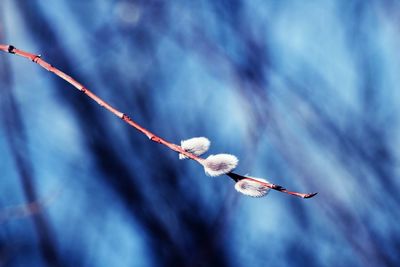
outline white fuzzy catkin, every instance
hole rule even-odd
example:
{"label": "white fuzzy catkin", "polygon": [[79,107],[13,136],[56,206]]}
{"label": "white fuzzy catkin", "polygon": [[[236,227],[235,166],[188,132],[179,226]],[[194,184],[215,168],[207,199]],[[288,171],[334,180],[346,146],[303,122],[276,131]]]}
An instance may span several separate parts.
{"label": "white fuzzy catkin", "polygon": [[238,181],[235,185],[235,189],[239,192],[245,195],[253,197],[262,197],[266,195],[267,195],[270,190],[270,188],[269,188],[263,184],[258,182],[257,181],[264,182],[268,183],[268,181],[264,179],[248,176],[250,178],[254,180],[247,179],[243,179]]}
{"label": "white fuzzy catkin", "polygon": [[215,155],[211,155],[206,159],[205,160],[203,164],[205,171],[206,174],[210,176],[219,176],[230,172],[234,169],[235,169],[238,163],[238,159],[234,155],[228,154],[219,154]]}
{"label": "white fuzzy catkin", "polygon": [[[196,137],[191,139],[183,140],[181,142],[181,146],[184,150],[197,156],[199,156],[203,154],[208,150],[210,146],[210,140],[204,137]],[[187,158],[184,154],[179,154],[179,159],[185,159]]]}

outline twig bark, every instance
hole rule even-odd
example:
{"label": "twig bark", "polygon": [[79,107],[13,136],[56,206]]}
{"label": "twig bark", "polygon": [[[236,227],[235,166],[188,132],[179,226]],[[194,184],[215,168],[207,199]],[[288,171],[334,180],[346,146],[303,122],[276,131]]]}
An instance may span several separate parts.
{"label": "twig bark", "polygon": [[[40,55],[33,54],[16,48],[11,45],[0,44],[0,50],[26,58],[36,63],[48,71],[53,73],[66,81],[85,94],[101,106],[106,109],[125,122],[146,136],[152,141],[163,145],[178,153],[182,154],[191,159],[203,165],[204,159],[189,152],[177,145],[167,141],[144,128],[131,119],[129,116],[115,108],[106,102],[80,83],[68,75],[42,59]],[[310,198],[316,195],[318,193],[301,193],[289,191],[283,187],[272,183],[258,181],[246,176],[231,172],[226,174],[235,181],[246,179],[257,182],[271,189],[303,198]]]}

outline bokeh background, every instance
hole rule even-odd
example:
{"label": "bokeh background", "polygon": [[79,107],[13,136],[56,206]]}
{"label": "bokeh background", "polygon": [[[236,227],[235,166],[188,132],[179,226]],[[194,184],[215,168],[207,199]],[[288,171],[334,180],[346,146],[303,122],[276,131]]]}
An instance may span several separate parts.
{"label": "bokeh background", "polygon": [[191,137],[206,136],[212,141],[210,153],[233,153],[241,160],[237,172],[264,178],[293,190],[304,192],[320,192],[315,198],[306,200],[275,192],[260,200],[237,194],[229,177],[206,177],[201,166],[189,161],[179,161],[176,153],[154,143],[110,114],[62,80],[24,59],[1,52],[0,61],[0,266],[221,266],[400,266],[400,260],[400,167],[399,163],[400,129],[400,2],[392,0],[271,1],[267,0],[139,1],[117,0],[102,1],[56,0],[0,0],[0,43],[7,44],[35,53],[75,78],[148,129],[175,143]]}

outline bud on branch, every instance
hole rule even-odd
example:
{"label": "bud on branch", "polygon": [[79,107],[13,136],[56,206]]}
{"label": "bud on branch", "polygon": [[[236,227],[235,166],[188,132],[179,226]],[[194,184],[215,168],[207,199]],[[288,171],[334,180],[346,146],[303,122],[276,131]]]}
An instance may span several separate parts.
{"label": "bud on branch", "polygon": [[[207,138],[203,137],[196,137],[190,139],[181,141],[181,146],[184,150],[197,156],[199,156],[207,152],[210,146],[210,142]],[[187,159],[186,155],[180,154],[179,155],[179,159]]]}
{"label": "bud on branch", "polygon": [[204,170],[205,168],[205,173],[210,176],[218,176],[229,173],[234,169],[235,169],[238,163],[238,159],[233,155],[227,154],[218,154],[216,155],[211,155],[203,162]]}
{"label": "bud on branch", "polygon": [[235,183],[235,189],[239,192],[245,195],[253,197],[262,197],[268,194],[270,190],[271,189],[264,184],[266,183],[270,183],[264,179],[252,177],[248,177],[252,179],[242,179]]}

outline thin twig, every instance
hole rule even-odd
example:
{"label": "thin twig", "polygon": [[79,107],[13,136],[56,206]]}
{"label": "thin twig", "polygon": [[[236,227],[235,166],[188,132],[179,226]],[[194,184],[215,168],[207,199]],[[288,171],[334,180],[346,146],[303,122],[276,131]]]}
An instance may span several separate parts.
{"label": "thin twig", "polygon": [[[193,154],[176,145],[165,140],[139,125],[124,113],[113,107],[88,89],[80,83],[68,75],[42,59],[40,55],[33,54],[16,48],[11,45],[0,45],[0,50],[26,58],[30,60],[63,79],[85,94],[100,105],[134,128],[148,137],[152,141],[163,145],[178,153],[182,154],[191,159],[203,165],[204,159]],[[226,174],[236,181],[247,179],[258,182],[271,189],[303,198],[310,198],[316,195],[318,193],[310,193],[308,194],[288,191],[284,187],[266,182],[261,182],[248,177],[231,172]]]}
{"label": "thin twig", "polygon": [[59,195],[61,191],[57,190],[45,197],[28,203],[13,206],[5,207],[0,209],[0,224],[12,219],[18,219],[35,215],[39,214],[52,204]]}

